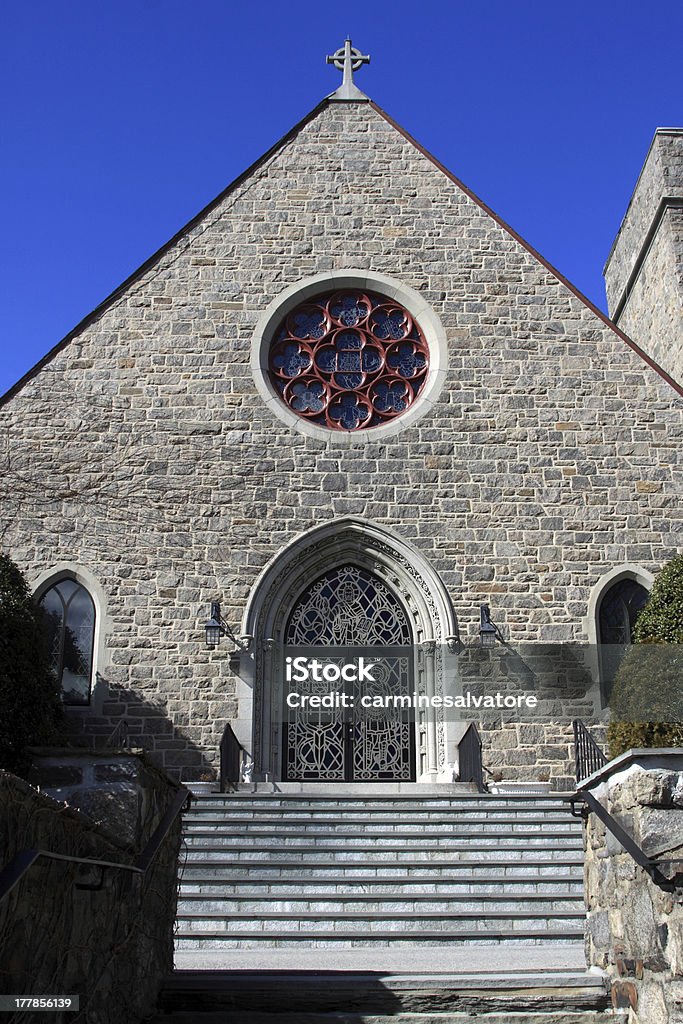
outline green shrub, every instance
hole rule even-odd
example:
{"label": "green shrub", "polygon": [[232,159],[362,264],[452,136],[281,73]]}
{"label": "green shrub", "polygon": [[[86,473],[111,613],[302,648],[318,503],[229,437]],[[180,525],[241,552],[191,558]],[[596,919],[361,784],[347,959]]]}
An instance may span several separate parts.
{"label": "green shrub", "polygon": [[658,643],[683,644],[683,554],[675,557],[665,565],[656,578],[650,597],[639,615],[634,628],[634,643]]}
{"label": "green shrub", "polygon": [[61,710],[61,705],[58,685],[50,669],[44,636],[42,613],[33,600],[21,571],[7,555],[0,554],[0,768],[21,774],[28,766],[28,759],[24,749],[28,746],[49,743],[56,739]]}
{"label": "green shrub", "polygon": [[683,618],[683,555],[679,555],[669,562],[657,576],[649,599],[637,619],[634,630],[634,644],[623,660],[616,675],[610,701],[612,720],[607,731],[610,756],[615,757],[629,749],[637,747],[683,746],[683,645]]}

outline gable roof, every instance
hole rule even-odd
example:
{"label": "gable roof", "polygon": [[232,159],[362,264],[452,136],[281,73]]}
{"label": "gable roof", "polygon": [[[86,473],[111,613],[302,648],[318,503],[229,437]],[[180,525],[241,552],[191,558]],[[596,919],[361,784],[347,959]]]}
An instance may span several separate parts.
{"label": "gable roof", "polygon": [[[0,408],[20,391],[46,364],[101,315],[163,256],[246,180],[288,143],[308,124],[332,103],[345,102],[332,95],[324,99],[261,156],[247,168],[123,281],[120,285],[79,322],[28,371],[0,397]],[[670,386],[683,397],[683,386],[676,381],[586,296],[469,188],[372,100],[363,97],[362,103],[372,109],[492,219],[537,261],[548,270]]]}

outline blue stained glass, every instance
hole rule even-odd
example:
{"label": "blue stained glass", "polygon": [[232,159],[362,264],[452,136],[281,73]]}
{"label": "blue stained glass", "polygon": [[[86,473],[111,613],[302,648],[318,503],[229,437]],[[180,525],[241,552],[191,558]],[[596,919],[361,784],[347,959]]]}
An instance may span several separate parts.
{"label": "blue stained glass", "polygon": [[300,373],[309,368],[311,361],[309,355],[300,348],[296,343],[289,343],[283,347],[281,351],[273,357],[273,364],[275,368],[281,370],[286,376],[293,377],[298,376]]}
{"label": "blue stained glass", "polygon": [[331,314],[336,321],[346,326],[354,326],[364,319],[369,312],[368,307],[353,294],[349,294],[336,299],[329,307]]}
{"label": "blue stained glass", "polygon": [[316,381],[302,382],[295,383],[290,389],[291,399],[291,405],[294,410],[301,412],[320,412],[324,409],[325,401],[325,392],[322,384]]}
{"label": "blue stained glass", "polygon": [[405,377],[412,377],[421,372],[426,367],[426,359],[423,353],[415,351],[413,345],[409,343],[405,343],[398,346],[388,355],[387,360],[388,365]]}
{"label": "blue stained glass", "polygon": [[345,429],[351,430],[355,428],[368,417],[370,413],[368,408],[360,403],[356,395],[349,394],[342,394],[331,407],[329,411],[330,418],[335,420]]}
{"label": "blue stained glass", "polygon": [[401,382],[397,382],[390,384],[384,381],[379,381],[373,389],[373,403],[376,409],[380,412],[399,412],[404,410],[408,404],[406,399],[407,393],[406,385]]}
{"label": "blue stained glass", "polygon": [[[279,325],[271,352],[271,381],[276,391],[293,411],[320,425],[347,430],[374,426],[406,410],[420,394],[429,363],[429,355],[418,325],[413,323],[408,312],[391,299],[378,294],[349,289],[341,292],[320,294],[293,309]],[[369,395],[365,390],[372,384]]]}
{"label": "blue stained glass", "polygon": [[315,361],[319,370],[325,373],[333,373],[336,367],[337,358],[337,354],[335,350],[331,348],[325,348],[319,350],[316,354]]}
{"label": "blue stained glass", "polygon": [[337,348],[344,351],[347,350],[359,350],[362,346],[362,340],[359,334],[354,331],[347,332],[340,332],[335,339],[335,344]]}
{"label": "blue stained glass", "polygon": [[363,378],[362,374],[342,373],[335,373],[334,383],[341,388],[352,390],[361,386],[363,382]]}
{"label": "blue stained glass", "polygon": [[347,351],[341,350],[338,355],[337,362],[337,369],[344,371],[361,371],[361,353],[358,351]]}
{"label": "blue stained glass", "polygon": [[380,340],[399,340],[405,337],[406,333],[406,324],[404,315],[400,310],[395,310],[388,314],[385,310],[379,309],[372,316],[373,332]]}
{"label": "blue stained glass", "polygon": [[362,355],[362,366],[365,372],[373,372],[380,368],[382,361],[379,353],[375,349],[369,348],[364,348]]}
{"label": "blue stained glass", "polygon": [[325,317],[322,311],[312,309],[308,310],[297,310],[291,315],[291,319],[295,327],[293,332],[299,339],[317,339],[322,337],[326,332]]}

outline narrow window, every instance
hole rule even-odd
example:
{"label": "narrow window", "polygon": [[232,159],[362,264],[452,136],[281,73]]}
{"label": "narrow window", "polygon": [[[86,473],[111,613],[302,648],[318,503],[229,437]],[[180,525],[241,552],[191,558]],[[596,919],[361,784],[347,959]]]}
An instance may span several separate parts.
{"label": "narrow window", "polygon": [[632,579],[626,578],[618,581],[605,592],[600,601],[598,613],[598,642],[600,646],[600,656],[603,702],[608,703],[615,676],[626,649],[631,643],[636,619],[649,597],[647,589]]}
{"label": "narrow window", "polygon": [[51,586],[41,598],[40,605],[43,611],[52,669],[61,686],[63,702],[68,705],[89,705],[91,696],[95,618],[95,609],[91,596],[83,586],[71,578],[65,578]]}

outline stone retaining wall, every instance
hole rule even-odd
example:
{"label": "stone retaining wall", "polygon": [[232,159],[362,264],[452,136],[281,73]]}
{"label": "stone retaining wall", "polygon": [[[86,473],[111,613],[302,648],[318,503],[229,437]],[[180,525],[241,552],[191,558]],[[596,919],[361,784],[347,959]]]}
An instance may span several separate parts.
{"label": "stone retaining wall", "polygon": [[[612,982],[612,997],[615,1008],[628,1008],[628,1024],[683,1024],[683,890],[673,895],[657,887],[592,813],[586,825],[586,856],[585,877],[588,914],[586,943],[588,964],[606,970]],[[667,877],[683,869],[683,750],[673,751],[634,751],[615,760],[588,789],[634,839],[647,856],[656,860]],[[667,862],[679,858],[678,865]]]}
{"label": "stone retaining wall", "polygon": [[[177,868],[181,826],[178,818],[163,844],[146,878],[113,868],[86,867],[67,861],[39,859],[0,905],[0,990],[7,993],[79,995],[81,1010],[68,1018],[75,1024],[136,1024],[153,1010],[162,978],[172,970]],[[0,771],[0,865],[4,866],[18,851],[32,846],[64,854],[130,865],[148,839],[177,790],[158,773],[145,820],[139,823],[125,822],[125,807],[119,806],[120,839],[115,838],[111,826],[106,833],[86,815],[39,792],[22,779]],[[8,1016],[6,1024],[26,1024],[30,1018],[23,1012],[20,1017]],[[36,1018],[42,1024],[45,1013]]]}

